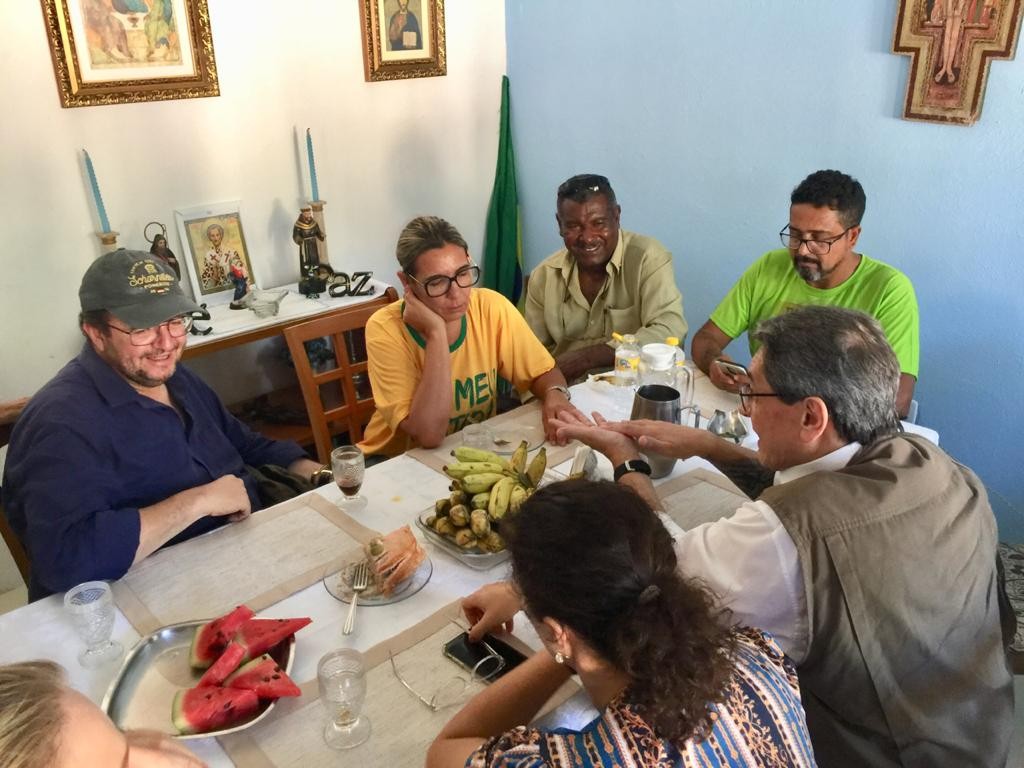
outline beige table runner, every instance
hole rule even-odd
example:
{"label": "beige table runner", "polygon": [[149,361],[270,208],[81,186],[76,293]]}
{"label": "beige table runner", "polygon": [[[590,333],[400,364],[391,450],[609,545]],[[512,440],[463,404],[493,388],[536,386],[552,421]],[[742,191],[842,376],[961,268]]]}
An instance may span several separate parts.
{"label": "beige table runner", "polygon": [[662,502],[665,514],[685,530],[731,515],[748,497],[726,477],[705,469],[697,469],[655,487],[656,491]]}
{"label": "beige table runner", "polygon": [[320,580],[329,566],[341,567],[343,557],[378,533],[357,522],[315,492],[260,511],[243,521],[159,551],[134,567],[123,578],[112,585],[116,604],[143,638],[159,627],[179,622],[220,616],[243,602],[257,612]]}
{"label": "beige table runner", "polygon": [[[506,413],[494,417],[486,421],[487,426],[504,430],[520,425],[538,430],[540,435],[544,435],[541,414],[541,405],[536,399],[528,403]],[[462,437],[460,431],[448,436],[436,449],[416,448],[408,451],[407,455],[439,472],[443,472],[443,466],[452,461],[451,450],[462,443]],[[572,458],[577,443],[573,442],[565,446],[557,446],[546,442],[547,456],[547,467],[553,467]],[[530,458],[535,454],[531,451]]]}
{"label": "beige table runner", "polygon": [[[317,680],[300,685],[304,694],[296,699],[281,700],[267,720],[246,731],[219,738],[221,745],[236,765],[249,768],[315,768],[345,764],[362,768],[422,766],[428,746],[462,704],[433,712],[402,686],[393,673],[388,655],[393,654],[401,674],[412,687],[428,698],[450,679],[465,672],[443,655],[443,644],[459,634],[461,628],[453,621],[459,617],[460,601],[456,601],[414,626],[367,651],[367,699],[362,713],[371,719],[372,735],[368,741],[355,749],[341,753],[328,748],[322,739],[327,714],[320,704]],[[574,681],[568,681],[545,706],[542,714],[561,704],[580,689]],[[529,656],[533,652],[513,636],[507,641]],[[469,689],[464,701],[483,688],[477,683]]]}

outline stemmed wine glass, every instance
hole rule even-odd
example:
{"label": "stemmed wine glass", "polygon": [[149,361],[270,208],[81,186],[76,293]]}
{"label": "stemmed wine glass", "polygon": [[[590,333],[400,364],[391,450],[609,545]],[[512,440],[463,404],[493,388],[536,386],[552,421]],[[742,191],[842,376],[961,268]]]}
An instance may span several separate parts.
{"label": "stemmed wine glass", "polygon": [[342,507],[347,510],[357,510],[365,508],[367,500],[358,493],[364,480],[365,464],[363,453],[357,446],[346,445],[334,449],[331,454],[331,463],[334,479],[344,495],[342,502]]}
{"label": "stemmed wine glass", "polygon": [[89,581],[74,587],[64,595],[64,606],[71,616],[77,633],[87,646],[78,656],[79,663],[87,669],[93,669],[120,657],[124,650],[121,643],[111,640],[115,613],[110,587],[105,581]]}
{"label": "stemmed wine glass", "polygon": [[320,698],[328,714],[328,721],[324,730],[324,740],[333,749],[349,749],[360,745],[369,738],[371,731],[370,720],[364,715],[360,715],[366,696],[366,666],[363,654],[353,649],[346,648],[330,652],[320,659],[317,670]]}

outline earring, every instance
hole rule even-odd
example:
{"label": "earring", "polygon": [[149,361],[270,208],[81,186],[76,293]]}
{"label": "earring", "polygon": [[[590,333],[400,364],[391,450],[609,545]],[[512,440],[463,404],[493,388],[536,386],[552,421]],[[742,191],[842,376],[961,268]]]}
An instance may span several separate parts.
{"label": "earring", "polygon": [[556,652],[554,655],[554,659],[557,663],[561,665],[565,663],[569,658],[568,656],[564,655],[560,652]]}

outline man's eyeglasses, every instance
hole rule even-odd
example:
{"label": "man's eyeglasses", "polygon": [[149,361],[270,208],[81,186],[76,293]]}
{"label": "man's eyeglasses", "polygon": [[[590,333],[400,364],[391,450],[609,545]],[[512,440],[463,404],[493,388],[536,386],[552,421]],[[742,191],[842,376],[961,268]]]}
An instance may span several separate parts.
{"label": "man's eyeglasses", "polygon": [[801,244],[805,245],[809,253],[816,256],[823,256],[829,253],[832,245],[841,239],[853,228],[849,227],[837,236],[827,239],[803,239],[799,234],[792,232],[788,226],[781,230],[779,234],[782,244],[789,249],[794,251],[798,250]]}
{"label": "man's eyeglasses", "polygon": [[415,689],[399,672],[393,654],[389,653],[389,659],[393,673],[397,680],[424,705],[435,712],[460,703],[474,683],[482,684],[505,668],[506,661],[485,640],[480,643],[488,654],[474,666],[468,678],[462,675],[454,676],[446,681],[428,698]]}
{"label": "man's eyeglasses", "polygon": [[461,287],[466,288],[476,285],[480,278],[480,267],[472,264],[458,270],[453,277],[442,275],[435,275],[422,282],[406,271],[407,276],[423,288],[429,297],[441,297],[448,293],[453,283]]}
{"label": "man's eyeglasses", "polygon": [[753,402],[753,398],[760,397],[780,397],[779,393],[769,392],[753,392],[749,384],[741,384],[738,389],[742,410],[748,414]]}
{"label": "man's eyeglasses", "polygon": [[173,318],[150,328],[128,330],[108,323],[107,327],[125,334],[129,336],[130,343],[134,346],[145,346],[154,342],[157,338],[161,328],[166,328],[170,336],[177,338],[185,336],[193,325],[193,318],[189,315]]}

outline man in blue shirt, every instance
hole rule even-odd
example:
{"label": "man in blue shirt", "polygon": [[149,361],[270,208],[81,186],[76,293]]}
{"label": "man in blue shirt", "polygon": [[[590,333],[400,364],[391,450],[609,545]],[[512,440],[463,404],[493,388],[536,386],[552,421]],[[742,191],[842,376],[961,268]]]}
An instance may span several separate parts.
{"label": "man in blue shirt", "polygon": [[307,478],[319,468],[296,443],[271,440],[253,432],[226,411],[214,392],[189,370],[177,367],[196,304],[185,297],[171,268],[147,253],[121,250],[101,256],[87,270],[80,288],[80,327],[88,342],[80,353],[33,397],[15,426],[9,447],[3,486],[3,503],[12,527],[24,544],[31,559],[30,599],[36,599],[91,579],[119,579],[133,565],[160,548],[244,518],[261,507],[255,479],[245,470],[245,465],[277,464]]}

